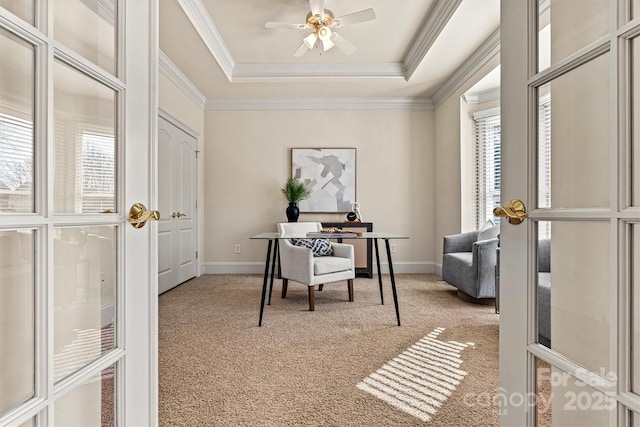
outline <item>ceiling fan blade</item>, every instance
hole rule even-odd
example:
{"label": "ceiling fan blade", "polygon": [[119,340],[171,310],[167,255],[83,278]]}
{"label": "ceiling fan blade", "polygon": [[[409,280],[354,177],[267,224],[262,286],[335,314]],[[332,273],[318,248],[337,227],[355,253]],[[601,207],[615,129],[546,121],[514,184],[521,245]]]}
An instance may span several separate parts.
{"label": "ceiling fan blade", "polygon": [[353,44],[339,34],[334,31],[332,39],[336,47],[346,54],[349,55],[355,52],[356,48]]}
{"label": "ceiling fan blade", "polygon": [[332,23],[332,27],[336,28],[340,28],[345,26],[373,20],[377,17],[375,14],[374,9],[370,8],[356,12],[339,17],[335,18]]}
{"label": "ceiling fan blade", "polygon": [[297,49],[293,55],[295,57],[300,57],[304,55],[308,49],[307,45],[304,43],[302,43],[300,47]]}
{"label": "ceiling fan blade", "polygon": [[313,16],[320,15],[323,19],[324,17],[325,0],[309,0],[309,2],[311,10]]}
{"label": "ceiling fan blade", "polygon": [[265,23],[265,28],[270,29],[308,29],[308,25],[306,23],[304,24],[282,23],[284,22],[274,22],[270,21]]}

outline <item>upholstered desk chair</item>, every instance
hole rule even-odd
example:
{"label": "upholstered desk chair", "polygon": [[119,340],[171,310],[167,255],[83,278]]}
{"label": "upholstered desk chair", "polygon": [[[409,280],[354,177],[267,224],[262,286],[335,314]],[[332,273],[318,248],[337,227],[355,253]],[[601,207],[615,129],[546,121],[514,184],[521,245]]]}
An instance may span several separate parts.
{"label": "upholstered desk chair", "polygon": [[[348,284],[348,295],[349,301],[353,301],[353,281],[355,277],[354,249],[352,245],[343,243],[330,243],[332,254],[323,256],[314,256],[314,248],[294,245],[291,239],[281,239],[279,245],[280,265],[282,280],[282,298],[286,297],[289,279],[290,280],[306,285],[308,289],[309,307],[311,312],[315,310],[315,285],[319,285],[346,280]],[[292,223],[281,223],[277,225],[280,236],[294,235],[299,236],[306,236],[306,232],[319,232],[322,228],[322,224],[318,222],[296,222]],[[305,239],[308,243],[313,241]]]}

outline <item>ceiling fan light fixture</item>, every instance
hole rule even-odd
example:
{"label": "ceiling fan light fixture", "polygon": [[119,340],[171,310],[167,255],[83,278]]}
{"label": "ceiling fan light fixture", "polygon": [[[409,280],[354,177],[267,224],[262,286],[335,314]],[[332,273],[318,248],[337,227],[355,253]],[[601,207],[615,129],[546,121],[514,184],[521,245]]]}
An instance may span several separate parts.
{"label": "ceiling fan light fixture", "polygon": [[331,39],[332,35],[332,31],[329,27],[325,26],[322,26],[318,31],[318,35],[323,44],[323,48],[325,52],[335,46],[334,42]]}
{"label": "ceiling fan light fixture", "polygon": [[312,33],[303,39],[304,43],[309,49],[313,49],[314,45],[316,42],[318,38],[317,34],[316,33]]}

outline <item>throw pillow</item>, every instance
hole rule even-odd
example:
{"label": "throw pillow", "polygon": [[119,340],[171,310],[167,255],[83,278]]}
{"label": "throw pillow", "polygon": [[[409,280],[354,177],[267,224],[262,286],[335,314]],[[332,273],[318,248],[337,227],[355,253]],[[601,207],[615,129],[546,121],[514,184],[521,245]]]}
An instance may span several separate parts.
{"label": "throw pillow", "polygon": [[320,238],[314,239],[290,239],[291,243],[297,246],[305,247],[311,249],[313,256],[319,257],[320,256],[330,256],[334,253],[331,244],[331,243],[328,239]]}
{"label": "throw pillow", "polygon": [[488,220],[479,231],[477,240],[479,241],[492,239],[497,238],[500,232],[499,226],[494,225],[493,221]]}

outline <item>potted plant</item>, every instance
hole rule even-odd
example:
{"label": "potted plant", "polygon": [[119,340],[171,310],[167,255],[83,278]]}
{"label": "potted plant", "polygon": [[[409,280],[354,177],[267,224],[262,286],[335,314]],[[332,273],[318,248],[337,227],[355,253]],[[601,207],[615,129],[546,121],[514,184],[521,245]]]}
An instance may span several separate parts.
{"label": "potted plant", "polygon": [[289,222],[297,222],[299,214],[298,202],[307,198],[310,194],[310,190],[308,190],[304,183],[297,178],[293,177],[289,179],[281,190],[285,197],[289,203],[286,213]]}

